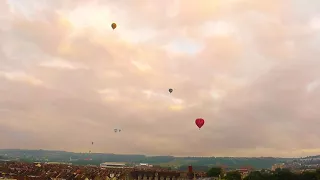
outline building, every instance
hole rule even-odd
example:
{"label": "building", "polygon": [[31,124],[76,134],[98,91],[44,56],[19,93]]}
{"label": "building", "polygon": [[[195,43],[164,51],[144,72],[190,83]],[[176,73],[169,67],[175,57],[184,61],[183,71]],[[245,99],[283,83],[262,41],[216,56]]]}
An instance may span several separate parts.
{"label": "building", "polygon": [[154,166],[147,163],[141,163],[137,165],[135,165],[135,167],[140,168],[151,168]]}
{"label": "building", "polygon": [[154,166],[147,163],[141,163],[137,166],[146,167],[152,167]]}
{"label": "building", "polygon": [[13,162],[10,160],[4,159],[0,159],[0,163],[4,163]]}
{"label": "building", "polygon": [[181,178],[180,173],[181,172],[171,171],[159,171],[148,169],[150,170],[135,170],[130,173],[131,178],[133,179],[140,180],[151,180],[149,179],[158,180],[178,180],[180,176],[181,179],[188,179],[187,177],[183,178]]}
{"label": "building", "polygon": [[100,167],[107,168],[125,168],[126,167],[126,163],[114,162],[103,162],[105,163],[101,163],[100,166]]}
{"label": "building", "polygon": [[43,164],[51,164],[64,165],[72,165],[72,163],[60,162],[46,162]]}
{"label": "building", "polygon": [[281,169],[285,168],[285,163],[278,163],[280,164],[276,164],[272,165],[272,166],[271,170],[274,171],[279,168]]}
{"label": "building", "polygon": [[244,167],[242,168],[236,169],[236,171],[237,171],[241,174],[242,178],[246,178],[244,177],[248,176],[249,173],[253,171],[253,168],[251,167]]}
{"label": "building", "polygon": [[239,168],[241,169],[236,169],[236,171],[238,171],[241,175],[242,178],[245,178],[247,175],[248,177],[248,175],[250,172],[250,170],[246,168]]}

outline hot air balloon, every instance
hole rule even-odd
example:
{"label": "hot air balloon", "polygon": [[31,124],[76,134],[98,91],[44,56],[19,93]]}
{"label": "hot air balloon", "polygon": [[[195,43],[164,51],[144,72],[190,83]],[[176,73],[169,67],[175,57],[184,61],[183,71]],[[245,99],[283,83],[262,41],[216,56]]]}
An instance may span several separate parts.
{"label": "hot air balloon", "polygon": [[121,132],[121,129],[119,129],[118,132]]}
{"label": "hot air balloon", "polygon": [[204,124],[205,122],[205,120],[201,118],[197,118],[195,121],[195,124],[199,127],[199,131]]}
{"label": "hot air balloon", "polygon": [[170,94],[171,92],[172,94],[173,90],[171,87],[168,91],[169,91]]}
{"label": "hot air balloon", "polygon": [[93,146],[93,141],[92,144]]}
{"label": "hot air balloon", "polygon": [[116,129],[114,129],[115,134],[118,130]]}
{"label": "hot air balloon", "polygon": [[111,26],[113,30],[116,29],[117,25],[116,23],[112,23]]}

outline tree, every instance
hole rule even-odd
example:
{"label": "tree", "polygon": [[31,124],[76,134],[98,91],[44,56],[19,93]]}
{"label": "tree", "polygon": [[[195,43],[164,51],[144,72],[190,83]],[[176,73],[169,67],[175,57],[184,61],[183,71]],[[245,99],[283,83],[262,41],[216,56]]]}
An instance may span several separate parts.
{"label": "tree", "polygon": [[318,169],[317,168],[316,173],[317,180],[320,180],[320,169]]}
{"label": "tree", "polygon": [[318,175],[314,172],[303,172],[303,173],[299,175],[299,180],[317,180],[317,176],[315,175]]}
{"label": "tree", "polygon": [[222,168],[218,167],[212,167],[212,169],[211,167],[207,173],[207,176],[210,177],[219,177],[222,173]]}
{"label": "tree", "polygon": [[243,179],[247,180],[267,180],[269,175],[270,174],[268,174],[265,172],[254,171],[250,173],[249,174],[248,176]]}
{"label": "tree", "polygon": [[295,180],[298,178],[288,169],[276,169],[273,175],[274,179],[277,180]]}
{"label": "tree", "polygon": [[256,172],[251,172],[248,176],[243,179],[245,180],[320,180],[320,178],[316,175],[320,175],[320,170],[317,172],[304,172],[300,174],[296,174],[287,169],[276,169],[274,172],[270,173],[264,172],[266,173],[255,171]]}
{"label": "tree", "polygon": [[242,178],[241,179],[241,174],[237,171],[230,171],[232,172],[228,172],[226,175],[225,179],[228,180],[241,180]]}

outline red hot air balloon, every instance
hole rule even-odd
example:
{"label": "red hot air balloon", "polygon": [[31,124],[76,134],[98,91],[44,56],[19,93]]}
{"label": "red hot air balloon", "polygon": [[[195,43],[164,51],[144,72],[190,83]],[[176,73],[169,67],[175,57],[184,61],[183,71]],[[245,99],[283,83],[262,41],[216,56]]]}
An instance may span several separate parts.
{"label": "red hot air balloon", "polygon": [[201,118],[197,118],[195,121],[195,123],[199,128],[200,131],[200,128],[204,125],[205,121],[205,120]]}

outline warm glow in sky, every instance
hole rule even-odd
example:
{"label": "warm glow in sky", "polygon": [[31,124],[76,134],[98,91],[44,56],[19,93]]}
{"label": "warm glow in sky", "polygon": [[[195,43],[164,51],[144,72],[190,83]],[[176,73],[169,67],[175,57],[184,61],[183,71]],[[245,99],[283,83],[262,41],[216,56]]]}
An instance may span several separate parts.
{"label": "warm glow in sky", "polygon": [[[201,156],[300,156],[320,154],[320,110],[320,0],[312,0],[136,0],[2,0],[0,7],[0,148],[48,149],[87,152],[135,153],[153,155]],[[205,126],[199,131],[193,121],[200,116],[206,120]],[[113,31],[110,26],[115,21],[119,27]],[[114,133],[113,128],[122,128],[121,133]],[[169,88],[175,89],[172,94],[168,93]],[[91,141],[95,142],[92,148]]]}

